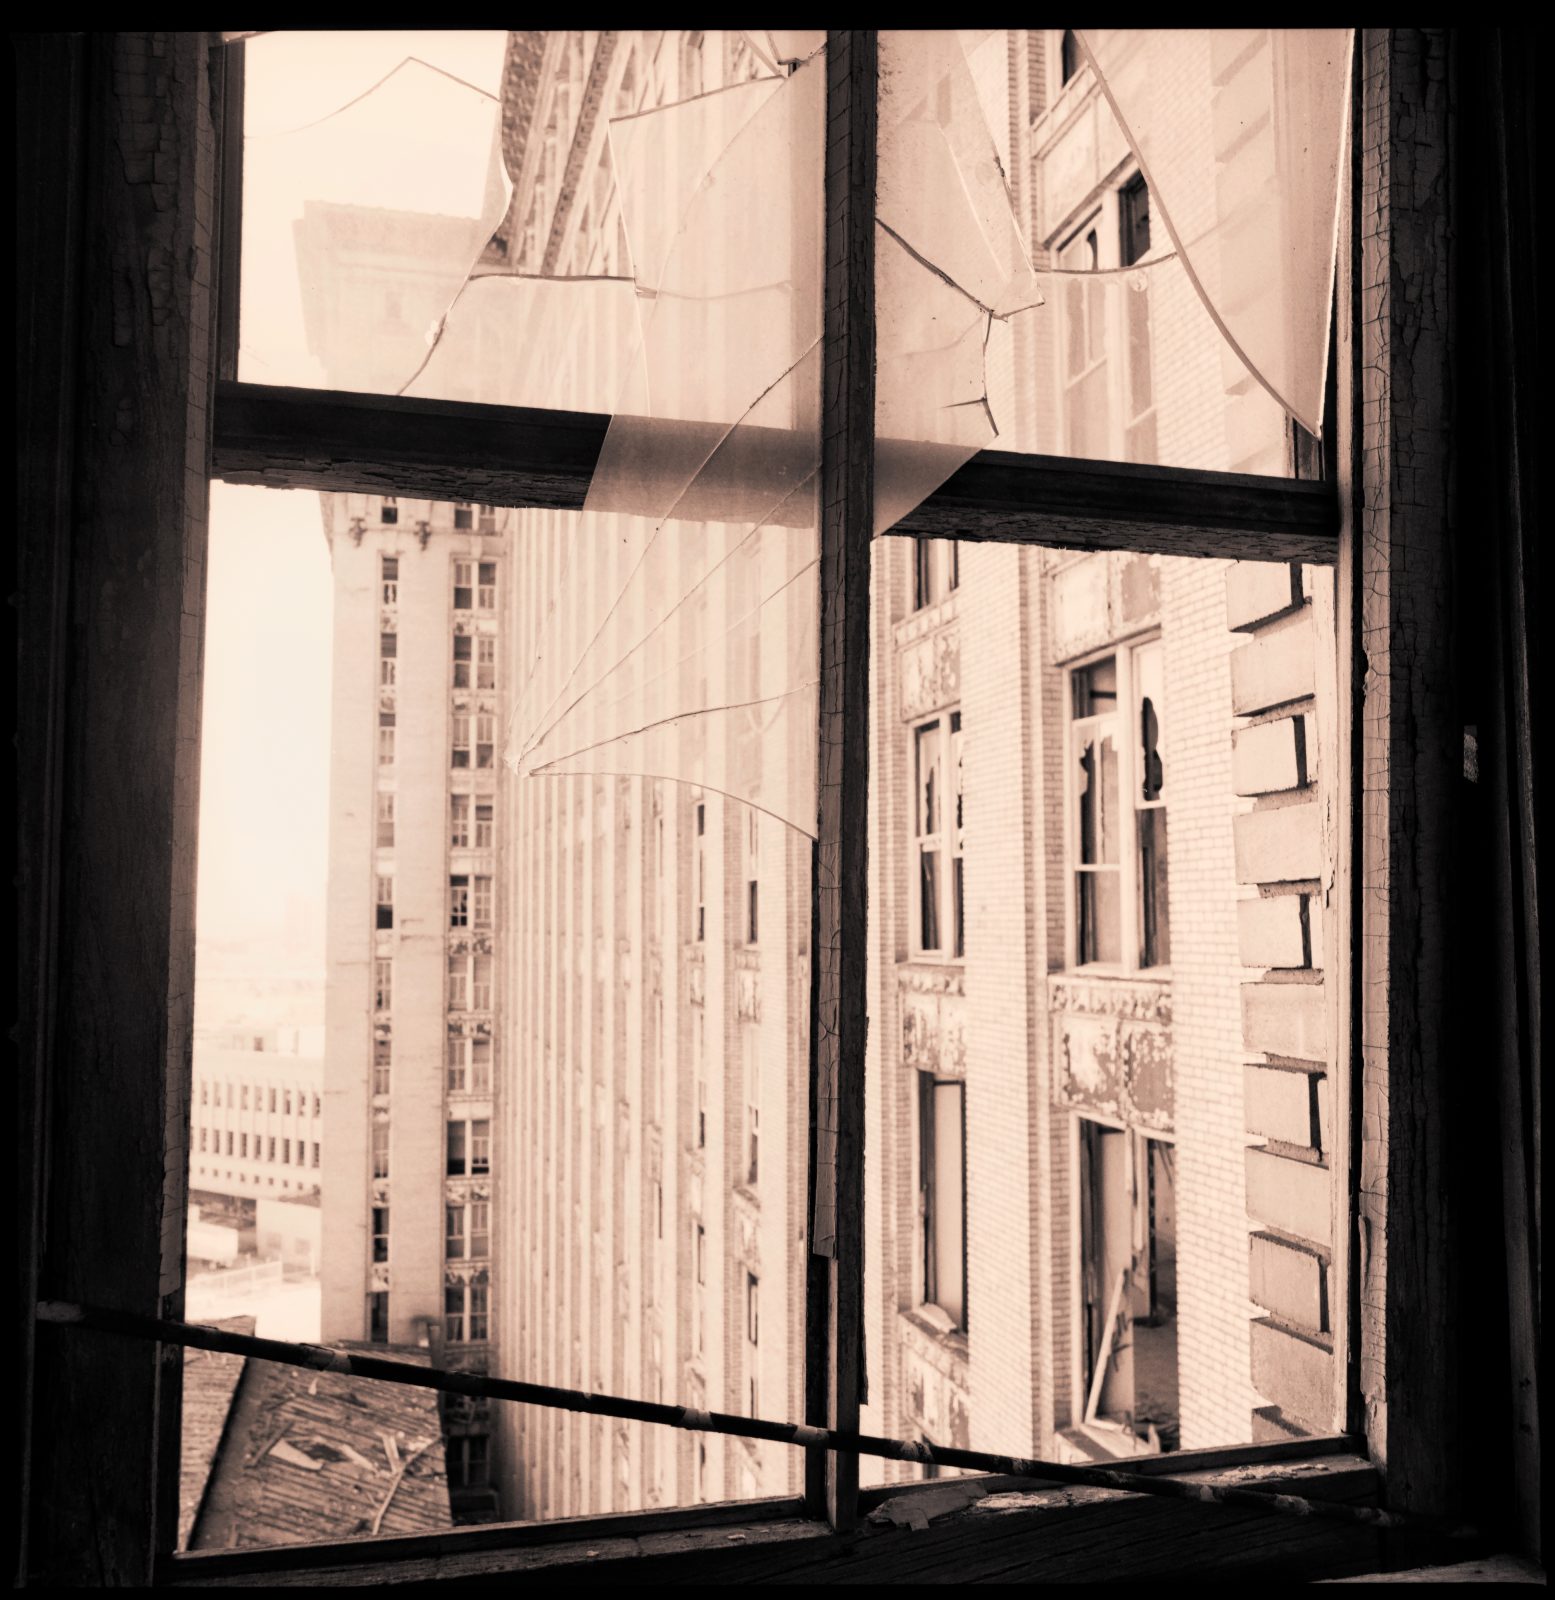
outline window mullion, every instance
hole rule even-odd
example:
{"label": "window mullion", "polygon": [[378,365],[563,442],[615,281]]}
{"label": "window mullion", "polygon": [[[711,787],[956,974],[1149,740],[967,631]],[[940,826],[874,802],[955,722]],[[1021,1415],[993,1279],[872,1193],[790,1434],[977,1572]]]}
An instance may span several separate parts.
{"label": "window mullion", "polygon": [[1122,967],[1130,972],[1140,967],[1139,914],[1137,784],[1135,753],[1137,718],[1135,710],[1133,648],[1121,647],[1117,651],[1119,796],[1118,841]]}
{"label": "window mullion", "polygon": [[[825,263],[821,401],[819,791],[812,894],[814,967],[812,973],[812,1214],[806,1333],[806,1422],[857,1433],[864,1385],[863,1260],[864,1074],[866,1027],[870,574],[874,505],[874,275],[878,41],[873,30],[829,30],[826,53],[827,84],[823,259]],[[812,1516],[824,1513],[840,1531],[857,1523],[858,1455],[811,1452],[806,1462],[806,1502]]]}

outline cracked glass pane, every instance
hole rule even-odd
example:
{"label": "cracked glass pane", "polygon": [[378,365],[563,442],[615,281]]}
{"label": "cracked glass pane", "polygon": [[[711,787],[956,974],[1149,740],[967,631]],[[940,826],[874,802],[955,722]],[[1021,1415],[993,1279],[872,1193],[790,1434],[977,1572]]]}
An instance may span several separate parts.
{"label": "cracked glass pane", "polygon": [[[1314,429],[1326,359],[1337,148],[1344,132],[1323,65],[1339,46],[1273,32],[1097,35],[1104,63],[1116,61],[1120,88],[1111,96],[1077,42],[1072,71],[1061,76],[1060,52],[1031,49],[1014,75],[1005,31],[882,32],[877,260],[877,533],[892,526],[981,448],[1276,476],[1294,471],[1291,412]],[[1312,131],[1313,160],[1271,153],[1271,113]],[[1173,73],[1202,73],[1218,63],[1190,113],[1178,108]],[[1154,184],[1155,163],[1193,231],[1186,249]],[[1159,152],[1151,165],[1145,137],[1120,123],[1114,105],[1135,105]],[[1034,30],[1022,40],[1058,38],[1057,30]],[[1250,227],[1261,243],[1241,248]]]}
{"label": "cracked glass pane", "polygon": [[268,32],[245,45],[244,214],[239,376],[247,381],[397,394],[425,363],[433,336],[508,209],[510,185],[501,155],[500,89],[506,36],[499,32]]}
{"label": "cracked glass pane", "polygon": [[1262,386],[1313,434],[1321,429],[1338,221],[1339,171],[1349,107],[1351,29],[1082,30],[1081,41],[1150,185],[1157,213],[1217,324]]}

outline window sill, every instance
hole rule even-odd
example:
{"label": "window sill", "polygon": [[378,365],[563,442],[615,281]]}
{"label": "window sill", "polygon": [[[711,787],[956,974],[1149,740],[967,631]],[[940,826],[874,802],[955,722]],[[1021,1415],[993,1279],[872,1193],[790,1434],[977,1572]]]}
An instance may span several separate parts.
{"label": "window sill", "polygon": [[[1225,1507],[1149,1498],[1125,1491],[1044,1487],[1040,1481],[982,1475],[863,1491],[860,1497],[861,1527],[845,1535],[805,1518],[802,1500],[785,1498],[665,1509],[536,1523],[485,1524],[428,1535],[249,1550],[184,1553],[163,1559],[156,1576],[158,1587],[342,1586],[460,1581],[476,1583],[542,1570],[550,1581],[566,1572],[656,1582],[856,1581],[864,1557],[874,1582],[922,1581],[931,1573],[965,1582],[1041,1577],[1050,1581],[1142,1578],[1204,1574],[1221,1579],[1275,1575],[1288,1581],[1365,1574],[1384,1567],[1377,1531],[1318,1519],[1227,1512]],[[1379,1475],[1345,1438],[1314,1438],[1152,1458],[1134,1470],[1361,1504],[1376,1504]]]}
{"label": "window sill", "polygon": [[899,1318],[921,1341],[925,1339],[951,1356],[954,1360],[964,1364],[969,1356],[968,1336],[965,1330],[954,1325],[949,1316],[937,1304],[925,1302],[917,1306],[899,1310]]}
{"label": "window sill", "polygon": [[952,591],[942,599],[910,613],[894,626],[894,643],[899,649],[956,621],[958,616],[959,589]]}

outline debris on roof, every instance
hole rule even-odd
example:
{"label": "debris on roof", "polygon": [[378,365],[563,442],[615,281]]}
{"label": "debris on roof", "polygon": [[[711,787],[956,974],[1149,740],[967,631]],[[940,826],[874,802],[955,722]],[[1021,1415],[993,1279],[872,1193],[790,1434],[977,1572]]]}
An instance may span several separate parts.
{"label": "debris on roof", "polygon": [[[192,1549],[214,1549],[444,1530],[452,1526],[436,1392],[251,1359],[244,1370],[189,1543]],[[334,1347],[428,1366],[428,1353],[420,1348],[342,1343]]]}

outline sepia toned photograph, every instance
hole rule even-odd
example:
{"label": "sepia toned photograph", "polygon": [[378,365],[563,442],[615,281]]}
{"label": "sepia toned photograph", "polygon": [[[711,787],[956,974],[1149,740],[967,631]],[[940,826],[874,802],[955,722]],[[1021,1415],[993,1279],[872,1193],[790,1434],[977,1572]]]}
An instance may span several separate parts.
{"label": "sepia toned photograph", "polygon": [[1516,28],[112,31],[14,34],[18,139],[18,1587],[1458,1580],[1543,1585],[1538,661],[1534,43]]}

